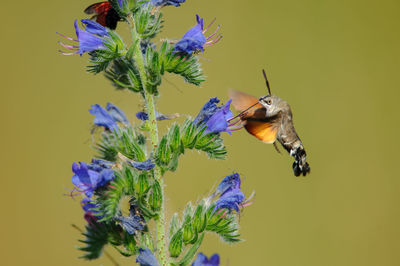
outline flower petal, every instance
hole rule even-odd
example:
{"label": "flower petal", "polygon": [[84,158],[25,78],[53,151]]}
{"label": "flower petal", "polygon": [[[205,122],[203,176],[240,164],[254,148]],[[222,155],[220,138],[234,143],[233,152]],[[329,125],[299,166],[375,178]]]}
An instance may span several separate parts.
{"label": "flower petal", "polygon": [[136,263],[137,261],[140,265],[141,266],[159,266],[159,264],[156,258],[152,252],[151,253],[150,249],[146,248],[147,249],[139,249],[139,254],[136,259]]}

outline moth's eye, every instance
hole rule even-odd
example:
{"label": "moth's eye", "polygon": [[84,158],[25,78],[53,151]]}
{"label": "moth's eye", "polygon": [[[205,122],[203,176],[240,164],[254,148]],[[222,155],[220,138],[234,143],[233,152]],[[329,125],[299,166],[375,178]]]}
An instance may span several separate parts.
{"label": "moth's eye", "polygon": [[273,100],[270,99],[266,100],[266,103],[269,105],[273,104],[272,103],[272,101]]}

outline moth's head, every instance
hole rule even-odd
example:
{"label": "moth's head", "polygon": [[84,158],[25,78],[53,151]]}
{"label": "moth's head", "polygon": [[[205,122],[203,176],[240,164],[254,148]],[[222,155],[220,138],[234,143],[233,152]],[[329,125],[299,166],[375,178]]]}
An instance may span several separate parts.
{"label": "moth's head", "polygon": [[264,69],[262,70],[268,91],[268,95],[264,96],[259,99],[259,103],[265,107],[266,109],[266,115],[267,117],[271,117],[276,115],[280,112],[283,111],[281,112],[289,111],[290,109],[289,105],[284,101],[280,98],[274,95],[272,95],[269,83]]}
{"label": "moth's head", "polygon": [[280,98],[274,95],[266,95],[268,96],[264,96],[259,99],[259,103],[265,107],[266,109],[266,115],[267,117],[271,117],[276,115],[280,112],[284,112],[288,110],[290,108],[288,104]]}

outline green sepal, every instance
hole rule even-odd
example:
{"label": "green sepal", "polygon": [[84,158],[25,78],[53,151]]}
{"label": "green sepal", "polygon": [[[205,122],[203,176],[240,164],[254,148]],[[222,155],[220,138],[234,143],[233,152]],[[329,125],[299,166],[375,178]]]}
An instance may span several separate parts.
{"label": "green sepal", "polygon": [[183,233],[181,229],[179,229],[172,237],[169,244],[169,252],[171,257],[178,257],[181,253],[183,249]]}
{"label": "green sepal", "polygon": [[185,244],[187,244],[192,241],[195,236],[195,233],[197,236],[197,234],[193,228],[192,224],[190,223],[185,223],[183,226],[183,240]]}
{"label": "green sepal", "polygon": [[188,202],[184,211],[183,220],[183,224],[190,223],[193,213],[193,207],[191,202]]}
{"label": "green sepal", "polygon": [[178,213],[174,213],[174,214],[171,219],[170,225],[170,229],[169,232],[170,236],[174,235],[178,230],[180,227],[180,223],[178,215]]}
{"label": "green sepal", "polygon": [[139,236],[141,245],[139,245],[143,248],[149,248],[151,250],[155,249],[154,248],[153,240],[152,239],[149,233],[143,233]]}
{"label": "green sepal", "polygon": [[204,231],[206,227],[207,223],[207,216],[205,204],[204,200],[198,204],[198,205],[194,213],[192,222],[195,231],[200,233]]}
{"label": "green sepal", "polygon": [[201,245],[204,238],[205,233],[202,233],[195,243],[188,249],[179,262],[171,262],[171,265],[178,266],[184,266],[189,265],[192,261],[200,246]]}
{"label": "green sepal", "polygon": [[157,95],[158,93],[158,87],[161,83],[161,75],[162,68],[160,64],[159,55],[153,48],[151,43],[148,43],[145,51],[145,55],[146,61],[145,59],[146,80],[146,84],[145,88],[152,94]]}
{"label": "green sepal", "polygon": [[134,15],[135,27],[136,32],[139,34],[141,39],[149,39],[154,38],[156,34],[160,32],[162,27],[162,14],[157,12],[153,14],[152,9],[153,9],[153,5],[149,4],[137,9]]}
{"label": "green sepal", "polygon": [[137,181],[135,184],[135,192],[137,193],[138,197],[142,197],[148,191],[149,187],[149,183],[148,178],[149,178],[147,172],[142,172],[138,177]]}
{"label": "green sepal", "polygon": [[155,180],[150,189],[148,199],[149,204],[153,211],[156,212],[160,210],[162,205],[163,198],[162,197],[162,190],[160,185],[158,181],[156,180]]}

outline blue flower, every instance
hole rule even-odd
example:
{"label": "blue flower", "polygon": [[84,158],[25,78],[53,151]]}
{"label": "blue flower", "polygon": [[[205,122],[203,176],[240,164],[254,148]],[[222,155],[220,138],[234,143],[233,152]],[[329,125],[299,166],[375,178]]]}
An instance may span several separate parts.
{"label": "blue flower", "polygon": [[215,32],[206,38],[203,34],[207,31],[214,21],[212,21],[210,25],[204,30],[204,20],[197,15],[196,17],[197,24],[184,34],[183,36],[175,45],[174,51],[178,53],[191,54],[200,51],[204,51],[204,47],[212,45],[218,42],[223,36],[219,35],[215,36],[219,28],[219,25]]}
{"label": "blue flower", "polygon": [[211,116],[207,122],[207,127],[206,132],[218,133],[221,132],[226,132],[230,134],[229,122],[233,115],[229,108],[232,101],[233,100],[229,100],[225,105],[225,106],[218,110],[215,114]]}
{"label": "blue flower", "polygon": [[233,119],[233,115],[230,109],[230,105],[233,100],[229,100],[224,106],[217,106],[217,103],[219,103],[219,98],[211,98],[203,107],[199,113],[196,117],[193,122],[196,125],[206,125],[205,133],[215,133],[226,132],[230,134],[231,130],[235,130],[239,129],[243,127],[242,125],[237,125],[236,126],[237,122],[231,123],[229,122]]}
{"label": "blue flower", "polygon": [[118,0],[118,3],[121,8],[123,7],[123,0]]}
{"label": "blue flower", "polygon": [[226,176],[220,183],[217,188],[217,193],[221,194],[228,190],[229,189],[240,189],[241,183],[240,175],[238,173],[234,173],[234,174]]}
{"label": "blue flower", "polygon": [[251,198],[253,197],[254,193],[245,201],[245,196],[241,190],[241,181],[239,173],[234,173],[234,174],[226,176],[221,182],[218,186],[216,192],[210,197],[214,199],[216,195],[220,195],[216,202],[214,209],[214,211],[221,209],[226,209],[230,211],[234,210],[239,212],[239,207],[244,207],[249,205],[253,202],[250,202]]}
{"label": "blue flower", "polygon": [[128,119],[123,111],[113,104],[111,103],[107,103],[106,108],[109,114],[113,117],[115,121],[120,122],[124,124],[129,125],[130,123]]}
{"label": "blue flower", "polygon": [[152,252],[151,253],[150,249],[146,248],[147,249],[139,249],[139,254],[136,259],[136,262],[140,264],[140,266],[159,266],[159,264],[156,258]]}
{"label": "blue flower", "polygon": [[[107,29],[101,25],[89,19],[82,19],[81,21],[84,26],[86,31],[92,34],[95,34],[101,37],[109,36]],[[83,30],[78,30],[81,31]]]}
{"label": "blue flower", "polygon": [[85,213],[97,213],[100,211],[96,210],[99,206],[93,202],[90,198],[84,198],[81,202],[82,209],[86,212]]}
{"label": "blue flower", "polygon": [[137,206],[131,203],[130,208],[130,214],[128,217],[119,215],[117,218],[121,223],[122,227],[130,234],[133,235],[138,230],[143,230],[146,226],[144,218],[139,214],[141,213],[137,211]]}
{"label": "blue flower", "polygon": [[183,3],[187,0],[152,0],[144,4],[145,5],[150,4],[154,6],[165,6],[172,5],[176,7],[179,7],[181,3]]}
{"label": "blue flower", "polygon": [[61,34],[60,35],[65,38],[72,41],[78,42],[79,44],[78,46],[74,45],[67,45],[63,43],[59,42],[62,46],[68,50],[73,51],[72,53],[60,52],[66,55],[77,54],[83,55],[83,53],[106,48],[105,43],[105,38],[109,36],[109,34],[106,28],[95,22],[88,19],[84,19],[80,21],[85,29],[79,29],[77,20],[75,20],[74,24],[76,32],[77,39],[73,39],[69,37],[65,36]]}
{"label": "blue flower", "polygon": [[209,259],[204,254],[200,252],[200,254],[199,252],[196,259],[193,263],[192,266],[219,266],[220,262],[220,259],[218,254],[216,253],[212,255]]}
{"label": "blue flower", "polygon": [[[167,120],[172,119],[180,116],[178,115],[180,114],[165,115],[161,113],[156,112],[156,120],[160,121],[163,120]],[[137,114],[136,112],[136,117],[141,120],[144,121],[148,120],[149,118],[148,114],[145,112],[138,112]]]}
{"label": "blue flower", "polygon": [[239,211],[240,204],[244,201],[245,197],[243,193],[238,189],[229,189],[223,193],[216,202],[216,205],[214,210],[224,209],[233,210]]}
{"label": "blue flower", "polygon": [[80,162],[79,165],[74,162],[72,168],[74,174],[71,181],[75,186],[76,191],[79,193],[83,193],[89,198],[93,195],[95,190],[99,187],[101,187],[105,185],[114,178],[114,173],[112,169],[100,167],[101,166],[95,164],[89,165],[83,162]]}
{"label": "blue flower", "polygon": [[220,108],[216,105],[221,101],[219,99],[215,97],[216,98],[211,98],[202,108],[196,117],[193,122],[195,124],[199,124],[207,122],[212,115],[216,113],[219,109]]}
{"label": "blue flower", "polygon": [[110,103],[108,103],[105,109],[99,105],[98,104],[92,105],[90,111],[89,109],[89,113],[96,116],[94,120],[94,124],[98,126],[103,126],[105,129],[110,130],[114,130],[118,128],[118,126],[117,122],[120,122],[126,125],[129,125],[129,122],[126,116],[119,108],[114,105]]}
{"label": "blue flower", "polygon": [[147,160],[143,162],[137,162],[130,160],[127,162],[130,164],[134,167],[139,170],[143,170],[148,171],[154,168],[155,166],[154,162],[150,159]]}

